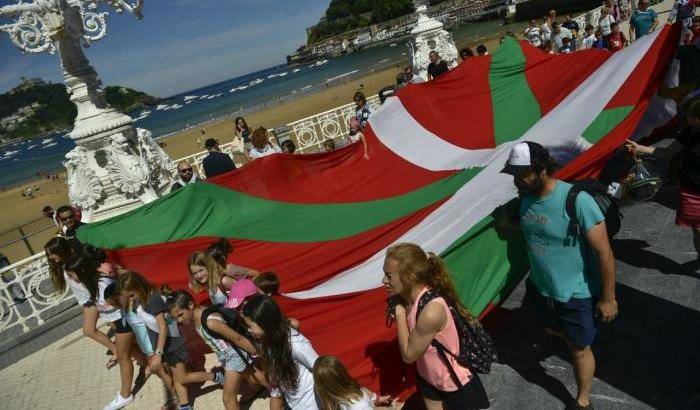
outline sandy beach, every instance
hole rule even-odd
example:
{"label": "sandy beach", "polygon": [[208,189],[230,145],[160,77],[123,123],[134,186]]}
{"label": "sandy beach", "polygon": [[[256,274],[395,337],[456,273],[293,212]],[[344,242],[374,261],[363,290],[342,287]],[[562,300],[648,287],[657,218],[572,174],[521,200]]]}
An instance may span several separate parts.
{"label": "sandy beach", "polygon": [[[245,116],[250,127],[254,129],[260,126],[271,128],[310,116],[352,102],[352,96],[357,91],[362,91],[368,96],[376,94],[379,89],[395,83],[395,78],[401,69],[401,65],[371,72],[366,75],[293,100],[259,110]],[[55,208],[68,202],[68,197],[65,173],[61,173],[58,180],[36,180],[0,193],[0,206],[5,210],[0,217],[0,251],[8,257],[12,263],[30,256],[27,246],[21,240],[9,246],[2,246],[21,237],[18,230],[6,231],[21,224],[42,217],[41,211],[44,206],[49,205]],[[218,139],[222,144],[232,141],[234,135],[233,116],[209,122],[163,138],[166,152],[174,159],[181,158],[202,151],[203,140],[210,137]],[[29,242],[35,252],[41,251],[45,242],[56,233],[52,228],[31,237]],[[24,233],[28,234],[50,225],[51,221],[44,218],[24,227]],[[31,185],[40,188],[32,199],[27,199],[22,196],[22,191]],[[489,50],[496,50],[500,37],[496,36],[486,41],[481,40]],[[476,44],[458,44],[458,48],[465,46],[475,48]],[[201,127],[207,136],[202,136]]]}

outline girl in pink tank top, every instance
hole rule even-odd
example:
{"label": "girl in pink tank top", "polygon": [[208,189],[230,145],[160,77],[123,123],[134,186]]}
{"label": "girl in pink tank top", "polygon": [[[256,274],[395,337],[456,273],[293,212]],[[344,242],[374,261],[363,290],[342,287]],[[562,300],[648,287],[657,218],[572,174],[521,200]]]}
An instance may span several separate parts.
{"label": "girl in pink tank top", "polygon": [[[430,344],[426,351],[416,362],[417,370],[420,376],[431,385],[443,391],[450,392],[458,390],[461,386],[457,386],[455,382],[452,378],[451,373],[439,355],[436,348]],[[454,355],[459,355],[459,342],[457,330],[455,324],[448,307],[445,301],[442,297],[438,297],[427,304],[439,304],[446,314],[447,318],[446,325],[439,331],[435,335],[434,339],[438,340],[446,349]],[[452,355],[448,354],[447,359],[450,365],[459,379],[461,385],[465,385],[472,379],[472,374],[467,368],[460,365]],[[409,331],[414,332],[416,325],[416,316],[418,303],[414,303],[409,312],[407,318]],[[425,288],[418,296],[418,300],[429,289]]]}
{"label": "girl in pink tank top", "polygon": [[[450,410],[480,409],[489,407],[489,400],[478,376],[457,362],[454,356],[459,355],[459,335],[449,305],[466,316],[466,309],[461,303],[443,262],[437,255],[423,251],[418,245],[407,243],[399,243],[388,248],[384,266],[384,285],[393,300],[397,302],[395,309],[395,317],[398,334],[399,349],[405,363],[416,363],[418,374],[418,388],[424,398],[427,410],[445,409]],[[419,315],[417,311],[420,298],[429,290],[439,296],[425,303]],[[442,356],[433,345],[433,341],[440,342],[449,352]]]}

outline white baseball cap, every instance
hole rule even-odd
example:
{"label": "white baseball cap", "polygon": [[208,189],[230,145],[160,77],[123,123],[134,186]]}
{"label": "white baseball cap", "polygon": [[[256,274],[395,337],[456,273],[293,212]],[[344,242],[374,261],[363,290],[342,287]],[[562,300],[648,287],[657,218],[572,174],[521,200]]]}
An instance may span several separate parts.
{"label": "white baseball cap", "polygon": [[529,170],[533,164],[532,159],[540,157],[546,161],[549,155],[546,149],[540,144],[528,141],[515,144],[511,149],[508,159],[504,168],[501,172],[512,175],[516,175],[522,172]]}

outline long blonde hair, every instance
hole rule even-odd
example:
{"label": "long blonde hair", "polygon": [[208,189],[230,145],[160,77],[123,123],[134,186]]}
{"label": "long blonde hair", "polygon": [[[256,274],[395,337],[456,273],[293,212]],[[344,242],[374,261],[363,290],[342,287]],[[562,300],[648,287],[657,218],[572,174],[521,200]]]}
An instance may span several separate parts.
{"label": "long blonde hair", "polygon": [[195,292],[199,292],[201,288],[200,284],[194,277],[191,266],[200,266],[206,268],[208,273],[207,284],[207,290],[214,294],[221,284],[222,277],[224,274],[224,270],[212,256],[206,253],[199,251],[197,251],[192,254],[188,260],[188,268],[190,284],[192,288]]}
{"label": "long blonde hair", "polygon": [[402,285],[408,289],[413,289],[416,285],[421,284],[426,286],[441,296],[450,304],[456,308],[463,317],[472,320],[473,316],[460,300],[443,259],[431,252],[426,252],[418,245],[411,243],[398,243],[388,248],[386,258],[396,262],[399,276]]}
{"label": "long blonde hair", "polygon": [[117,293],[128,292],[134,292],[138,298],[141,304],[145,306],[148,302],[148,299],[158,290],[156,286],[145,278],[143,275],[134,271],[127,271],[119,276],[117,283]]}
{"label": "long blonde hair", "polygon": [[349,404],[353,401],[361,399],[364,395],[362,388],[358,382],[350,376],[345,366],[334,356],[326,355],[318,358],[313,367],[314,386],[323,410],[340,410],[340,404]]}

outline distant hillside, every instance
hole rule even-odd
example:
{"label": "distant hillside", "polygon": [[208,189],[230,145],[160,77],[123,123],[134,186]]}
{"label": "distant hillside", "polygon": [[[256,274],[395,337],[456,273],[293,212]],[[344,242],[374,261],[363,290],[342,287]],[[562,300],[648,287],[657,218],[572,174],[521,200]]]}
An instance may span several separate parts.
{"label": "distant hillside", "polygon": [[[308,43],[311,44],[344,32],[364,27],[385,21],[414,12],[413,0],[332,0],[319,24],[308,29]],[[432,1],[436,3],[441,1]]]}
{"label": "distant hillside", "polygon": [[[47,83],[40,79],[23,80],[21,85],[4,94],[0,94],[0,139],[7,140],[15,138],[30,138],[61,130],[72,128],[77,112],[75,106],[70,100],[64,85]],[[156,104],[160,100],[147,94],[124,87],[109,86],[105,90],[107,102],[113,107],[125,113],[132,111],[138,108]]]}

